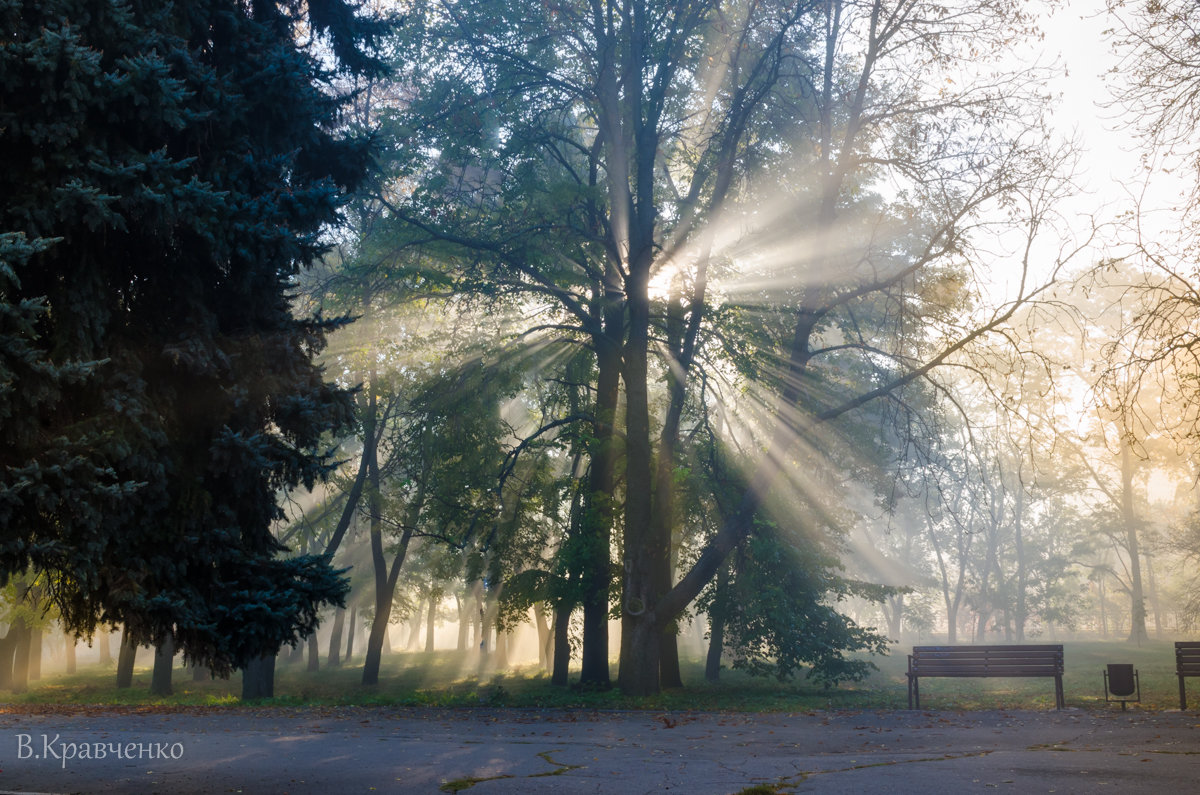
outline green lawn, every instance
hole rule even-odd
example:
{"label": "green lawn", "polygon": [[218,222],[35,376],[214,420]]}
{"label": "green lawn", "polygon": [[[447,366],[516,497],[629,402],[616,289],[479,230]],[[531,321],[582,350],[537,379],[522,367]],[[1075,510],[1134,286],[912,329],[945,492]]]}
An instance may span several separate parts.
{"label": "green lawn", "polygon": [[[1172,641],[1153,641],[1137,646],[1122,642],[1064,642],[1065,671],[1064,688],[1066,706],[1100,710],[1111,709],[1120,710],[1119,704],[1105,704],[1103,673],[1108,663],[1132,663],[1138,672],[1141,686],[1141,702],[1128,708],[1148,710],[1178,709],[1178,680],[1175,676],[1174,647]],[[1052,679],[947,679],[931,678],[921,680],[921,703],[927,709],[1054,708],[1054,684]],[[881,679],[898,687],[899,699],[893,706],[907,707],[905,676],[909,647],[897,647],[892,656],[879,665],[881,670],[869,683]],[[1200,678],[1189,681],[1196,690],[1192,702],[1200,707]]]}
{"label": "green lawn", "polygon": [[[378,686],[361,687],[361,663],[309,674],[302,666],[280,664],[277,673],[275,704],[558,707],[614,709],[682,709],[791,712],[825,709],[902,709],[907,706],[905,678],[907,646],[895,646],[891,656],[874,660],[880,669],[865,681],[828,689],[803,682],[782,683],[772,679],[755,679],[734,671],[723,671],[721,683],[704,682],[700,661],[685,661],[684,678],[688,687],[647,699],[627,699],[617,691],[589,692],[550,686],[548,677],[536,668],[525,668],[501,675],[482,675],[468,669],[473,660],[460,652],[386,654]],[[1107,663],[1133,663],[1140,673],[1143,701],[1130,709],[1157,710],[1179,707],[1172,642],[1156,641],[1138,647],[1118,642],[1075,642],[1065,644],[1066,670],[1064,684],[1067,706],[1095,710],[1120,710],[1117,704],[1105,704],[1102,673]],[[189,671],[175,669],[175,696],[159,699],[148,696],[150,669],[137,668],[132,689],[116,690],[114,667],[93,665],[72,676],[52,676],[33,683],[28,693],[6,696],[9,704],[231,705],[240,703],[240,679],[193,682]],[[922,681],[922,703],[924,709],[1054,709],[1052,679],[930,679]],[[1200,679],[1196,679],[1193,703],[1200,708]]]}

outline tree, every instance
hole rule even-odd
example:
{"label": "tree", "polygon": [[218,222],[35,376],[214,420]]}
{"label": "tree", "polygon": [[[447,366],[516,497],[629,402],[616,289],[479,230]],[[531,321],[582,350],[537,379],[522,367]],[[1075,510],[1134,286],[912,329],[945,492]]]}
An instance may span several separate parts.
{"label": "tree", "polygon": [[[847,658],[846,652],[886,653],[887,639],[874,631],[860,626],[836,609],[836,603],[856,594],[879,602],[887,589],[829,576],[837,567],[836,559],[816,562],[795,559],[799,556],[825,553],[820,543],[790,544],[780,534],[760,531],[733,554],[732,573],[721,596],[723,647],[732,659],[732,667],[786,681],[806,665],[808,678],[826,684],[862,679],[874,666],[865,660]],[[811,582],[812,577],[829,578],[822,582]]]}
{"label": "tree", "polygon": [[1194,450],[1200,435],[1200,412],[1197,408],[1197,354],[1200,350],[1200,296],[1196,291],[1200,270],[1196,264],[1200,233],[1196,211],[1200,187],[1200,151],[1195,142],[1200,123],[1200,60],[1194,47],[1200,23],[1200,11],[1195,4],[1176,0],[1140,4],[1108,0],[1114,46],[1123,59],[1114,88],[1115,99],[1133,117],[1129,126],[1141,133],[1148,188],[1180,168],[1188,176],[1183,185],[1185,199],[1181,206],[1144,208],[1140,200],[1125,219],[1122,242],[1128,248],[1101,266],[1116,281],[1120,297],[1112,303],[1123,310],[1120,326],[1105,347],[1107,366],[1100,379],[1105,404],[1121,431],[1122,482],[1130,496],[1120,506],[1126,524],[1131,585],[1135,611],[1132,635],[1140,640],[1146,633],[1132,488],[1133,473],[1144,442],[1153,431],[1169,436],[1181,449]]}
{"label": "tree", "polygon": [[40,578],[26,573],[11,579],[4,589],[5,602],[3,618],[8,627],[6,634],[0,641],[0,688],[10,689],[15,692],[25,692],[30,680],[39,678],[41,631],[48,622],[46,605],[42,603],[41,595],[45,590]]}
{"label": "tree", "polygon": [[[633,166],[631,120],[624,120],[616,81],[629,79],[630,70],[644,67],[640,53],[620,64],[633,42],[618,31],[613,12],[630,13],[614,4],[591,9],[585,4],[479,3],[466,8],[429,4],[403,47],[416,90],[412,103],[397,115],[399,131],[425,143],[396,161],[394,177],[412,190],[393,191],[388,212],[409,226],[408,245],[435,243],[454,254],[461,283],[504,295],[554,302],[542,328],[588,344],[595,357],[587,490],[581,506],[583,521],[571,544],[584,608],[583,680],[601,686],[608,682],[606,627],[612,576],[611,538],[618,516],[616,428],[620,382],[629,365],[628,336],[630,234],[640,235],[637,279],[645,285],[653,237],[644,226],[655,213],[647,203],[640,214],[642,229],[633,231],[629,189]],[[747,78],[733,81],[745,100],[728,123],[717,111],[691,128],[701,136],[703,163],[680,205],[693,221],[713,202],[707,194],[715,178],[726,193],[736,174],[734,157],[751,111],[777,76],[768,62],[779,57],[778,41],[759,42],[747,32]],[[680,30],[667,37],[666,49],[694,58],[692,38],[716,4],[666,10],[656,4],[651,10],[665,19],[677,11]],[[674,78],[668,69],[658,76],[655,102],[662,104]],[[656,182],[654,163],[638,164],[644,190]],[[643,161],[654,156],[651,137],[637,142]],[[688,113],[681,95],[670,98],[672,114]],[[650,471],[637,471],[638,490],[651,488]],[[755,23],[771,20],[777,4],[759,10]],[[783,12],[785,32],[796,23],[798,12]],[[688,348],[696,333],[681,333],[677,343]],[[436,164],[417,152],[438,151]],[[570,56],[572,46],[587,54],[581,59]],[[649,431],[648,424],[631,437],[636,440]],[[556,48],[554,42],[571,42],[567,49]],[[654,121],[653,136],[663,132]]]}
{"label": "tree", "polygon": [[155,648],[150,690],[151,695],[160,696],[168,696],[173,694],[172,676],[174,657],[174,648],[171,636],[167,635]]}
{"label": "tree", "polygon": [[[508,388],[502,369],[482,366],[470,360],[464,365],[435,373],[401,390],[407,395],[394,413],[395,423],[377,457],[366,463],[371,468],[368,483],[371,552],[375,577],[376,606],[363,670],[363,685],[376,683],[386,627],[392,618],[392,607],[398,579],[414,538],[461,546],[493,524],[497,508],[497,497],[489,486],[500,469],[501,443],[507,431],[500,417],[500,406]],[[385,551],[385,526],[390,530]]]}
{"label": "tree", "polygon": [[1096,577],[1112,577],[1131,600],[1130,642],[1139,643],[1147,639],[1146,585],[1142,567],[1150,565],[1144,549],[1147,511],[1147,482],[1155,469],[1167,471],[1178,467],[1180,452],[1194,444],[1195,412],[1190,400],[1193,365],[1188,360],[1187,286],[1177,276],[1161,270],[1153,259],[1144,264],[1136,253],[1128,257],[1104,261],[1081,277],[1075,291],[1087,317],[1086,335],[1071,367],[1086,381],[1094,414],[1090,423],[1077,422],[1077,440],[1065,445],[1085,473],[1090,488],[1097,494],[1095,526],[1116,555],[1098,562]]}
{"label": "tree", "polygon": [[6,45],[0,49],[0,257],[0,367],[4,368],[0,523],[8,530],[0,548],[0,567],[7,576],[30,567],[46,572],[49,593],[70,631],[90,633],[100,624],[123,623],[133,643],[158,643],[170,635],[186,656],[224,674],[314,629],[318,604],[340,600],[344,587],[326,560],[316,556],[283,557],[271,533],[280,489],[313,484],[329,471],[325,434],[349,420],[349,397],[327,383],[313,360],[332,322],[293,314],[289,300],[295,276],[324,249],[323,234],[367,164],[367,141],[338,130],[339,75],[380,71],[371,49],[387,25],[341,0],[240,4],[212,1],[182,5],[62,1],[0,3]]}
{"label": "tree", "polygon": [[[960,322],[972,302],[963,289],[972,258],[969,240],[980,230],[983,209],[994,203],[1023,206],[1020,216],[1030,243],[1038,236],[1061,187],[1044,169],[1059,167],[1061,154],[1044,153],[1040,132],[1018,125],[1006,129],[1003,138],[960,134],[976,128],[982,115],[1016,116],[1016,108],[1000,95],[1005,84],[1011,99],[1030,86],[1028,75],[929,96],[922,91],[920,75],[936,76],[958,47],[1003,47],[1000,39],[979,36],[1024,23],[1018,9],[987,4],[941,5],[917,3],[834,3],[817,10],[817,45],[797,54],[810,70],[815,107],[806,159],[799,157],[804,213],[783,214],[789,229],[802,228],[813,242],[803,257],[783,260],[802,275],[787,282],[792,290],[771,307],[775,334],[761,350],[760,368],[770,414],[760,444],[764,451],[735,510],[675,586],[627,618],[622,648],[622,686],[633,692],[653,692],[657,629],[673,618],[717,572],[725,556],[751,534],[773,491],[784,487],[801,447],[821,448],[832,423],[876,399],[900,399],[903,387],[930,374],[934,368],[1003,326],[1018,306],[1042,290],[1022,278],[1020,289],[1005,306]],[[900,202],[864,201],[862,184],[885,168],[912,187]],[[904,63],[904,81],[890,82],[882,79],[891,58]],[[645,507],[631,513],[627,498],[626,531],[644,525]],[[641,433],[642,419],[632,419],[634,405],[640,414],[642,399],[630,397],[629,434]],[[625,549],[650,559],[660,553],[626,539]],[[1029,250],[1015,267],[1029,275]],[[760,235],[781,234],[778,228],[765,227]]]}
{"label": "tree", "polygon": [[[537,318],[527,337],[535,345],[552,336],[585,344],[595,357],[592,467],[597,523],[588,533],[596,596],[608,590],[613,531],[621,532],[622,688],[637,695],[656,691],[669,670],[676,620],[753,530],[781,471],[796,465],[791,442],[806,436],[818,446],[819,427],[917,379],[1003,322],[1007,313],[966,312],[972,234],[982,232],[984,209],[1007,208],[1006,223],[1021,215],[1033,237],[1046,219],[1063,153],[1047,152],[1025,101],[1035,102],[1036,83],[1028,74],[994,77],[981,71],[965,86],[944,79],[953,58],[984,63],[1027,25],[1018,4],[897,2],[803,4],[707,2],[428,3],[401,46],[414,99],[396,114],[397,128],[412,142],[394,162],[394,187],[386,203],[404,246],[449,254],[450,276],[464,289],[521,298]],[[757,441],[765,462],[729,521],[687,570],[673,571],[679,512],[674,474],[680,465],[686,408],[725,353],[723,346],[753,360],[760,396],[768,405],[766,428]],[[605,443],[620,438],[624,482],[606,482]],[[738,279],[770,278],[778,287],[765,298],[740,289]],[[887,175],[902,187],[893,200],[874,191]],[[587,606],[608,601],[588,596],[585,603],[585,666],[588,658]],[[651,399],[657,382],[668,385],[663,401]],[[1037,292],[1024,281],[1016,304]]]}
{"label": "tree", "polygon": [[1132,3],[1127,0],[1107,0],[1108,10],[1114,24],[1110,34],[1122,61],[1113,73],[1121,80],[1113,85],[1115,98],[1131,116],[1130,126],[1138,130],[1150,156],[1181,163],[1200,178],[1200,149],[1194,139],[1200,115],[1200,59],[1194,42],[1200,30],[1200,9],[1186,0],[1164,0],[1160,2]]}

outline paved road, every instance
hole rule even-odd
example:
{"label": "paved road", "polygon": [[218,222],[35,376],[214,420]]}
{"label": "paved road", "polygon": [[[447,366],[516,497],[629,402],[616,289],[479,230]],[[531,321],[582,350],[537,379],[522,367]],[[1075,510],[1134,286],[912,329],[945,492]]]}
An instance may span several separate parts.
{"label": "paved road", "polygon": [[688,713],[609,713],[522,710],[438,711],[354,708],[289,710],[192,709],[166,713],[93,709],[34,715],[0,713],[0,792],[321,793],[470,791],[471,795],[510,793],[652,793],[666,791],[728,795],[758,784],[781,786],[781,791],[837,793],[985,791],[1083,793],[1154,792],[1171,795],[1196,791],[1200,767],[1200,715],[1186,713],[1054,712],[836,712],[787,715]]}

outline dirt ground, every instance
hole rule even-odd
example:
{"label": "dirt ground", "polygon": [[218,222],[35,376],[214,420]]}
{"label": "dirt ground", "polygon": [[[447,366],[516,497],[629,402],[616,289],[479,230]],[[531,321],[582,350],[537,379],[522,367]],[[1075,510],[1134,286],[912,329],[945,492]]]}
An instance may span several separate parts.
{"label": "dirt ground", "polygon": [[1200,715],[1177,712],[963,712],[899,711],[751,715],[747,714],[496,710],[411,710],[382,708],[238,709],[75,708],[0,713],[0,792],[259,793],[449,792],[494,793],[737,793],[762,784],[766,791],[850,793],[985,791],[1088,793],[1099,791],[1181,793],[1195,791],[1200,762]]}

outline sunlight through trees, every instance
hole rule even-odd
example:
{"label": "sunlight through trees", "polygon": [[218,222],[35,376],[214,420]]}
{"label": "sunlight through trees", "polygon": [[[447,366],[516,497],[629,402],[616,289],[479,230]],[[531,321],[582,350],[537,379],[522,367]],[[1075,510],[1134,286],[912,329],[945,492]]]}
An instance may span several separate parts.
{"label": "sunlight through trees", "polygon": [[[129,680],[140,645],[159,648],[152,690],[169,693],[174,654],[220,677],[242,667],[245,699],[270,696],[279,647],[309,639],[280,660],[307,658],[310,671],[362,664],[361,685],[376,688],[386,654],[456,648],[466,670],[481,676],[535,658],[554,684],[648,696],[683,684],[680,655],[704,656],[709,680],[724,667],[833,684],[861,678],[900,636],[987,643],[1085,632],[1141,641],[1194,626],[1200,601],[1196,514],[1198,295],[1195,9],[1182,2],[1097,4],[1114,58],[1109,111],[1145,140],[1143,187],[1094,199],[1084,188],[1096,166],[1080,140],[1054,125],[1062,70],[1052,51],[1036,57],[1051,8],[1012,0],[513,0],[201,4],[153,10],[134,4],[0,2],[8,36],[0,46],[0,516],[6,635],[0,639],[0,687],[24,689],[51,624],[74,636],[124,631],[118,679]],[[1166,178],[1187,187],[1171,207],[1158,202]]]}

